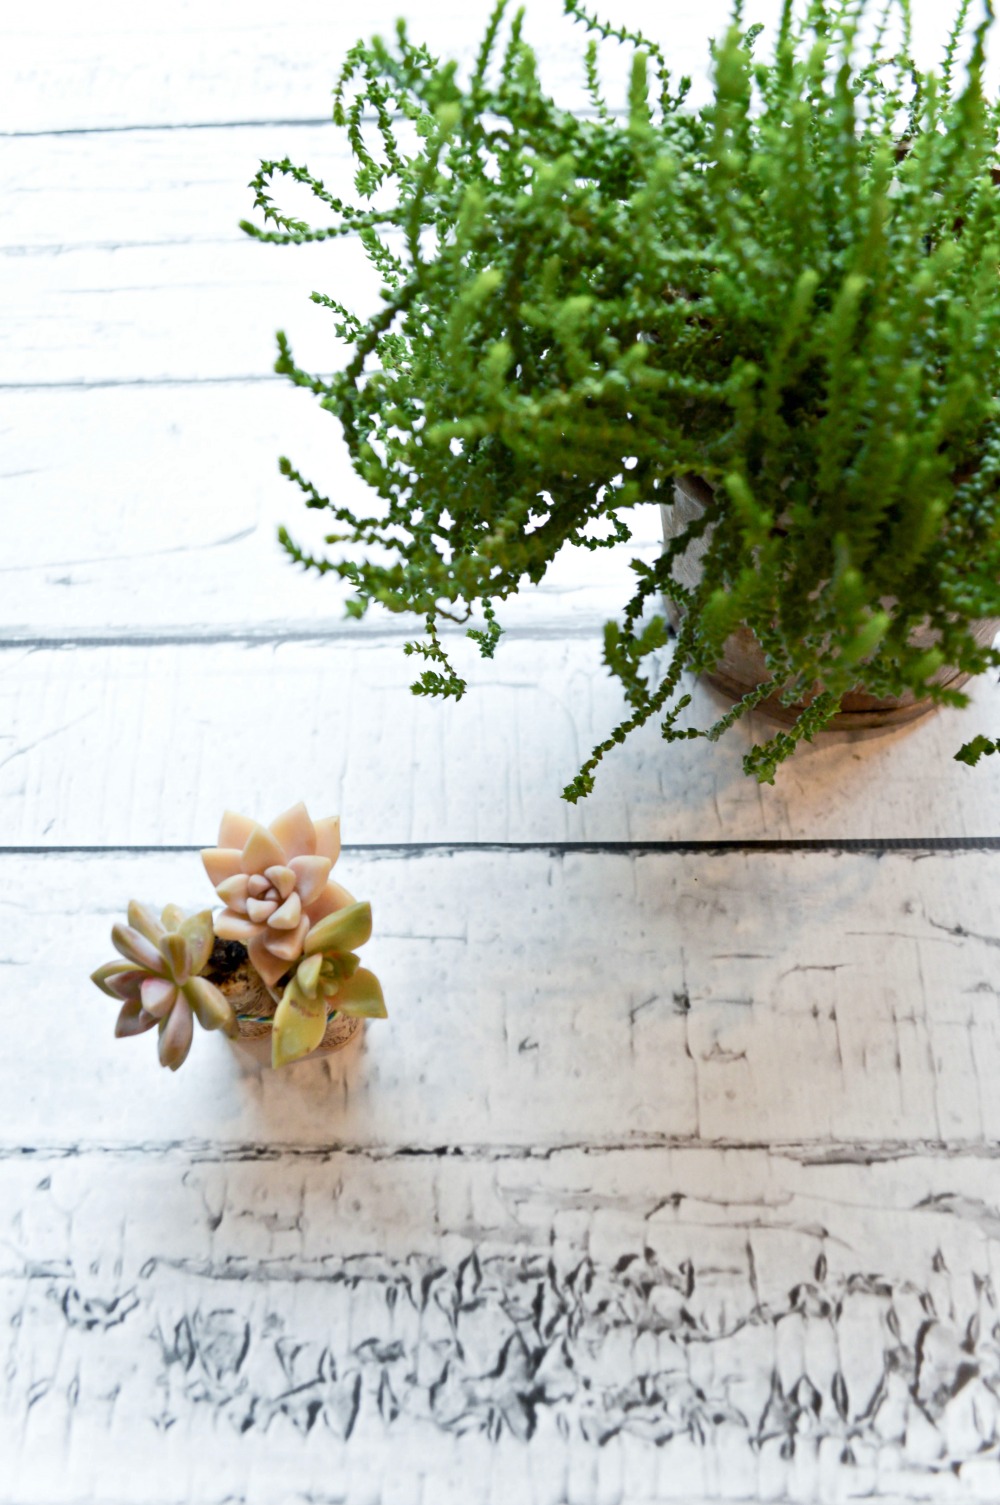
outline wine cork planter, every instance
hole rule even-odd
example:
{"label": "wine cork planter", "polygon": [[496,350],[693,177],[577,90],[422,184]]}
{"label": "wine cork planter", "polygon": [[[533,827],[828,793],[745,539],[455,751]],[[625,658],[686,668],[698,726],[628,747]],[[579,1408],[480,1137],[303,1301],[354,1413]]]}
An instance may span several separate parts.
{"label": "wine cork planter", "polygon": [[[205,975],[218,988],[233,1009],[237,1032],[231,1036],[232,1042],[262,1065],[270,1066],[272,1057],[272,1033],[276,1001],[250,963],[247,951],[240,942],[216,941]],[[332,1009],[328,1012],[326,1028],[320,1043],[309,1055],[321,1056],[340,1052],[362,1034],[363,1020],[359,1017],[348,1017]]]}

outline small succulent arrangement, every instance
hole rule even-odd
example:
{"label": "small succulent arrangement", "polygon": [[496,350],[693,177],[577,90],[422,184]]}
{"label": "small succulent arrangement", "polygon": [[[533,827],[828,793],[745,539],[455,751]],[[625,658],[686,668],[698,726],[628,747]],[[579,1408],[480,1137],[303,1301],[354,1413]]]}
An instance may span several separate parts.
{"label": "small succulent arrangement", "polygon": [[[596,551],[629,540],[631,509],[649,501],[672,505],[675,477],[699,476],[711,500],[652,563],[635,560],[633,595],[604,632],[604,665],[622,684],[627,710],[563,792],[573,802],[590,791],[600,758],[653,717],[667,739],[718,736],[769,695],[804,708],[791,728],[749,750],[745,771],[770,783],[780,762],[829,722],[851,690],[964,705],[967,696],[939,680],[943,665],[974,675],[1000,660],[969,628],[1000,611],[1000,219],[997,104],[985,96],[982,71],[993,6],[970,34],[963,0],[937,70],[913,62],[909,0],[808,0],[797,10],[786,0],[769,58],[736,0],[729,25],[711,48],[711,99],[695,108],[658,42],[590,16],[578,0],[564,6],[588,36],[581,64],[590,106],[574,113],[546,93],[518,11],[505,35],[499,3],[468,77],[409,38],[405,27],[350,50],[335,92],[334,121],[346,131],[357,169],[353,204],[290,159],[263,162],[252,183],[263,222],[243,222],[248,235],[283,246],[357,235],[383,283],[377,309],[366,315],[330,293],[313,293],[350,357],[332,377],[303,370],[281,332],[276,367],[335,417],[371,502],[359,513],[282,459],[283,474],[334,521],[330,557],[307,553],[282,529],[281,541],[296,562],[348,582],[354,616],[375,604],[416,617],[425,631],[405,648],[424,661],[414,692],[459,698],[467,687],[450,660],[444,629],[461,622],[486,657],[498,648],[501,604],[526,583],[538,584],[564,545]],[[756,635],[768,677],[705,728],[680,725],[684,671],[709,672],[738,625]],[[605,42],[632,50],[626,108],[613,111],[601,90],[600,59]],[[325,219],[314,225],[282,211],[273,190],[282,177],[310,190]],[[673,567],[693,543],[705,546],[699,583],[683,585]],[[962,750],[967,762],[993,747],[982,738]],[[671,612],[681,624],[666,655]]]}
{"label": "small succulent arrangement", "polygon": [[333,1019],[385,1018],[383,991],[375,975],[361,966],[355,951],[371,938],[371,904],[358,901],[330,875],[340,851],[339,817],[313,821],[301,802],[266,826],[229,810],[222,817],[217,846],[201,853],[205,871],[224,907],[188,915],[176,905],[167,905],[160,914],[135,900],[127,906],[127,923],[114,924],[110,938],[121,959],[96,968],[91,979],[104,993],[122,1003],[114,1033],[123,1038],[158,1028],[160,1064],[176,1071],[184,1062],[193,1043],[194,1023],[236,1037],[250,1028],[269,1027],[274,1068],[311,1054],[321,1045]]}

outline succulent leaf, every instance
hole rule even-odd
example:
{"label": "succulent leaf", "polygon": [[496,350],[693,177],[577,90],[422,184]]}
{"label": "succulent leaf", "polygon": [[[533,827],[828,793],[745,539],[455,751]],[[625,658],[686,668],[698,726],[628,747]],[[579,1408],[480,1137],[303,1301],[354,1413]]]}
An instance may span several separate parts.
{"label": "succulent leaf", "polygon": [[163,975],[164,962],[157,948],[144,936],[130,926],[117,923],[112,928],[112,941],[117,950],[129,961],[139,967],[158,975]]}
{"label": "succulent leaf", "polygon": [[178,995],[177,985],[171,980],[154,977],[145,977],[140,988],[142,1007],[152,1017],[158,1020],[166,1017],[176,1003]]}
{"label": "succulent leaf", "polygon": [[114,1033],[117,1038],[124,1038],[143,1033],[154,1027],[157,1022],[155,1018],[146,1012],[138,1002],[132,1001],[126,1001],[123,1005],[117,1020]]}
{"label": "succulent leaf", "polygon": [[318,954],[301,961],[297,970],[296,979],[299,989],[310,999],[315,999],[320,980],[320,975],[323,964],[323,956]]}
{"label": "succulent leaf", "polygon": [[237,849],[241,852],[252,832],[256,823],[250,818],[227,809],[221,819],[218,838],[218,848],[223,849]]}
{"label": "succulent leaf", "polygon": [[302,993],[294,978],[286,987],[274,1015],[272,1030],[272,1067],[277,1068],[308,1055],[319,1046],[326,1031],[327,1013],[325,1002],[319,999],[311,1000]]}
{"label": "succulent leaf", "polygon": [[316,836],[316,851],[318,855],[328,858],[331,864],[335,864],[339,856],[341,847],[341,825],[339,815],[314,821]]}
{"label": "succulent leaf", "polygon": [[241,864],[243,872],[249,875],[263,872],[268,866],[284,864],[285,854],[279,842],[267,828],[256,825],[243,850]]}
{"label": "succulent leaf", "polygon": [[304,803],[299,802],[270,823],[270,832],[283,849],[284,855],[290,858],[305,855],[313,855],[316,850],[316,830]]}
{"label": "succulent leaf", "polygon": [[242,849],[221,847],[202,850],[201,857],[209,880],[215,888],[228,879],[242,873]]}
{"label": "succulent leaf", "polygon": [[368,941],[372,930],[371,905],[366,901],[361,901],[339,910],[319,921],[309,932],[305,939],[304,950],[306,955],[336,951],[349,952]]}
{"label": "succulent leaf", "polygon": [[154,911],[147,906],[134,900],[129,903],[127,912],[128,924],[149,940],[156,947],[164,933],[164,928]]}
{"label": "succulent leaf", "polygon": [[129,967],[126,971],[107,977],[105,990],[115,999],[131,1001],[140,999],[141,982],[151,974],[142,969]]}
{"label": "succulent leaf", "polygon": [[[297,879],[295,870],[290,866],[275,865],[265,870],[264,877],[276,890],[280,898],[283,902],[296,888]],[[300,898],[305,898],[300,892]]]}
{"label": "succulent leaf", "polygon": [[301,856],[290,859],[288,870],[294,874],[299,894],[304,905],[314,901],[322,891],[328,880],[332,864],[329,858],[322,856]]}
{"label": "succulent leaf", "polygon": [[159,948],[172,979],[179,983],[187,980],[188,970],[188,951],[183,934],[176,930],[171,930],[161,940]]}
{"label": "succulent leaf", "polygon": [[376,976],[367,969],[359,967],[354,976],[343,981],[336,996],[337,1012],[351,1017],[386,1018],[387,1014],[382,988]]}
{"label": "succulent leaf", "polygon": [[298,928],[302,917],[302,902],[297,892],[292,892],[282,905],[271,914],[269,924],[274,929],[294,930]]}
{"label": "succulent leaf", "polygon": [[360,966],[360,958],[355,954],[348,952],[342,952],[324,956],[323,975],[338,981],[352,977]]}
{"label": "succulent leaf", "polygon": [[228,1000],[217,986],[204,977],[196,976],[188,980],[183,986],[183,994],[190,1004],[200,1025],[206,1030],[220,1029],[233,1036],[237,1030],[236,1015]]}
{"label": "succulent leaf", "polygon": [[187,952],[187,968],[189,976],[195,976],[202,972],[211,957],[215,939],[211,910],[204,910],[183,920],[179,927],[179,932],[184,939]]}
{"label": "succulent leaf", "polygon": [[107,996],[120,998],[121,994],[114,992],[109,984],[112,978],[121,977],[129,973],[138,976],[143,975],[128,962],[110,962],[103,965],[90,974],[92,980]]}
{"label": "succulent leaf", "polygon": [[228,907],[233,908],[239,914],[245,914],[247,901],[250,895],[250,879],[244,874],[240,872],[218,884],[216,890],[218,895]]}
{"label": "succulent leaf", "polygon": [[248,917],[229,910],[223,910],[214,916],[214,928],[216,936],[223,940],[239,941],[246,944],[259,933],[259,929]]}
{"label": "succulent leaf", "polygon": [[[331,817],[314,824],[302,802],[279,815],[269,827],[227,811],[220,826],[220,847],[202,851],[205,868],[226,908],[215,918],[215,933],[219,938],[243,941],[251,953],[251,961],[269,987],[279,981],[289,969],[277,963],[294,963],[301,957],[304,940],[311,926],[331,912],[354,904],[353,897],[328,876],[339,849],[339,817]],[[265,949],[274,960],[263,959]],[[260,967],[253,957],[262,958]]]}
{"label": "succulent leaf", "polygon": [[142,1033],[158,1022],[160,1063],[175,1070],[184,1062],[190,1048],[195,1014],[204,1028],[236,1030],[234,1011],[219,989],[200,975],[210,958],[215,941],[212,914],[208,909],[189,916],[178,905],[166,905],[158,922],[152,911],[134,901],[128,907],[129,925],[115,924],[111,938],[126,962],[109,962],[92,973],[92,980],[103,992],[124,1002],[115,1029],[119,1037]]}
{"label": "succulent leaf", "polygon": [[308,917],[303,916],[294,931],[275,931],[268,929],[264,943],[267,950],[274,956],[283,959],[287,964],[296,960],[302,955],[304,941],[309,929]]}
{"label": "succulent leaf", "polygon": [[274,987],[279,983],[289,969],[289,961],[273,954],[263,934],[258,931],[250,936],[245,943],[247,947],[250,962],[268,988]]}
{"label": "succulent leaf", "polygon": [[159,1057],[161,1065],[175,1071],[181,1066],[189,1053],[193,1036],[193,1016],[191,1008],[184,996],[180,996],[166,1018],[160,1021],[159,1030]]}

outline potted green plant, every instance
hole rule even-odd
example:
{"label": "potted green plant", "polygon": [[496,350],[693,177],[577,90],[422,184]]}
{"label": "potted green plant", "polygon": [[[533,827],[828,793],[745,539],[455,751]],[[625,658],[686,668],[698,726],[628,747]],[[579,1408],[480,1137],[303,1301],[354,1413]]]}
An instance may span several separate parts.
{"label": "potted green plant", "polygon": [[[281,471],[335,521],[333,558],[313,557],[280,531],[293,559],[350,583],[355,616],[374,603],[421,618],[425,634],[405,647],[425,661],[414,692],[459,697],[466,687],[449,660],[441,623],[477,621],[468,633],[490,657],[502,632],[496,608],[525,583],[538,583],[564,544],[594,550],[628,540],[630,509],[654,501],[668,509],[667,543],[656,563],[634,562],[635,592],[604,634],[604,663],[621,682],[629,710],[563,792],[572,801],[589,792],[601,755],[654,716],[668,739],[720,735],[752,706],[771,706],[793,723],[747,753],[745,771],[771,782],[779,762],[863,696],[862,709],[966,703],[961,680],[1000,661],[990,644],[1000,611],[1000,203],[996,190],[998,110],[983,94],[984,55],[992,10],[969,37],[963,0],[938,71],[913,63],[908,0],[891,0],[877,19],[864,0],[813,0],[799,19],[785,3],[770,60],[759,59],[739,0],[725,35],[711,46],[711,99],[695,109],[657,42],[596,20],[570,0],[565,9],[586,31],[587,111],[561,109],[544,90],[518,14],[501,42],[503,3],[497,6],[469,77],[412,43],[402,22],[391,45],[377,38],[350,51],[335,93],[334,120],[347,131],[356,163],[356,205],[333,196],[311,172],[286,160],[263,162],[253,182],[264,225],[243,223],[248,234],[281,245],[358,234],[384,283],[377,312],[367,316],[317,292],[351,358],[329,379],[301,370],[283,333],[275,369],[312,392],[340,423],[355,469],[372,491],[366,514],[327,497],[286,458]],[[683,671],[711,674],[721,665],[732,703],[710,728],[681,727]],[[615,115],[600,92],[599,49],[609,39],[633,51],[627,110]],[[307,186],[330,222],[317,228],[281,212],[272,193],[280,176]],[[757,657],[743,684],[727,671],[736,633]],[[992,745],[981,737],[960,752],[968,760]],[[662,667],[671,616],[677,631],[672,655]]]}
{"label": "potted green plant", "polygon": [[159,1064],[175,1071],[184,1063],[192,1046],[195,1019],[205,1030],[221,1030],[275,1068],[316,1053],[326,1054],[342,1049],[356,1036],[364,1019],[387,1017],[381,986],[374,974],[360,966],[356,950],[372,936],[371,905],[357,900],[330,875],[340,853],[340,817],[311,820],[301,801],[266,826],[231,810],[223,813],[217,846],[201,852],[205,872],[224,908],[190,914],[170,903],[159,913],[134,899],[127,907],[127,923],[112,926],[111,940],[120,958],[95,969],[90,979],[121,1006],[114,1033],[124,1039],[158,1027]]}

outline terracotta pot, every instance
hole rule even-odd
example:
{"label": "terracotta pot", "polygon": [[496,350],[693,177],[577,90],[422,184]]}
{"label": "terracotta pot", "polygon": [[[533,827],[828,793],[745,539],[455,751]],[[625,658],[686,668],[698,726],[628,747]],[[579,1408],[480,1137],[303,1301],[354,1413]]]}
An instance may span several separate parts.
{"label": "terracotta pot", "polygon": [[[276,1004],[260,978],[249,962],[245,948],[239,942],[217,942],[205,975],[220,988],[237,1014],[238,1032],[232,1042],[250,1054],[261,1064],[271,1066],[271,1030]],[[363,1020],[334,1013],[328,1020],[326,1031],[320,1045],[303,1060],[342,1051],[362,1030]]]}
{"label": "terracotta pot", "polygon": [[[879,698],[859,690],[844,695],[840,712],[828,723],[827,730],[903,724],[934,708],[935,702],[929,697],[918,698],[910,690],[897,697]],[[720,661],[705,678],[736,701],[769,677],[763,651],[754,634],[742,624],[726,640]],[[671,540],[700,515],[713,494],[708,484],[696,476],[688,475],[674,481],[674,506],[660,506],[665,541]],[[704,538],[693,541],[672,567],[675,577],[688,588],[696,588],[702,577],[702,560],[708,544]],[[789,705],[783,705],[777,692],[760,703],[759,709],[779,723],[791,724],[814,696]],[[1000,618],[987,618],[973,625],[970,632],[979,645],[989,647],[1000,628]],[[960,688],[971,676],[945,665],[933,677],[934,683]],[[932,629],[915,633],[912,641],[919,646],[932,647],[935,641]],[[681,614],[674,603],[665,603],[669,618],[676,629]]]}

